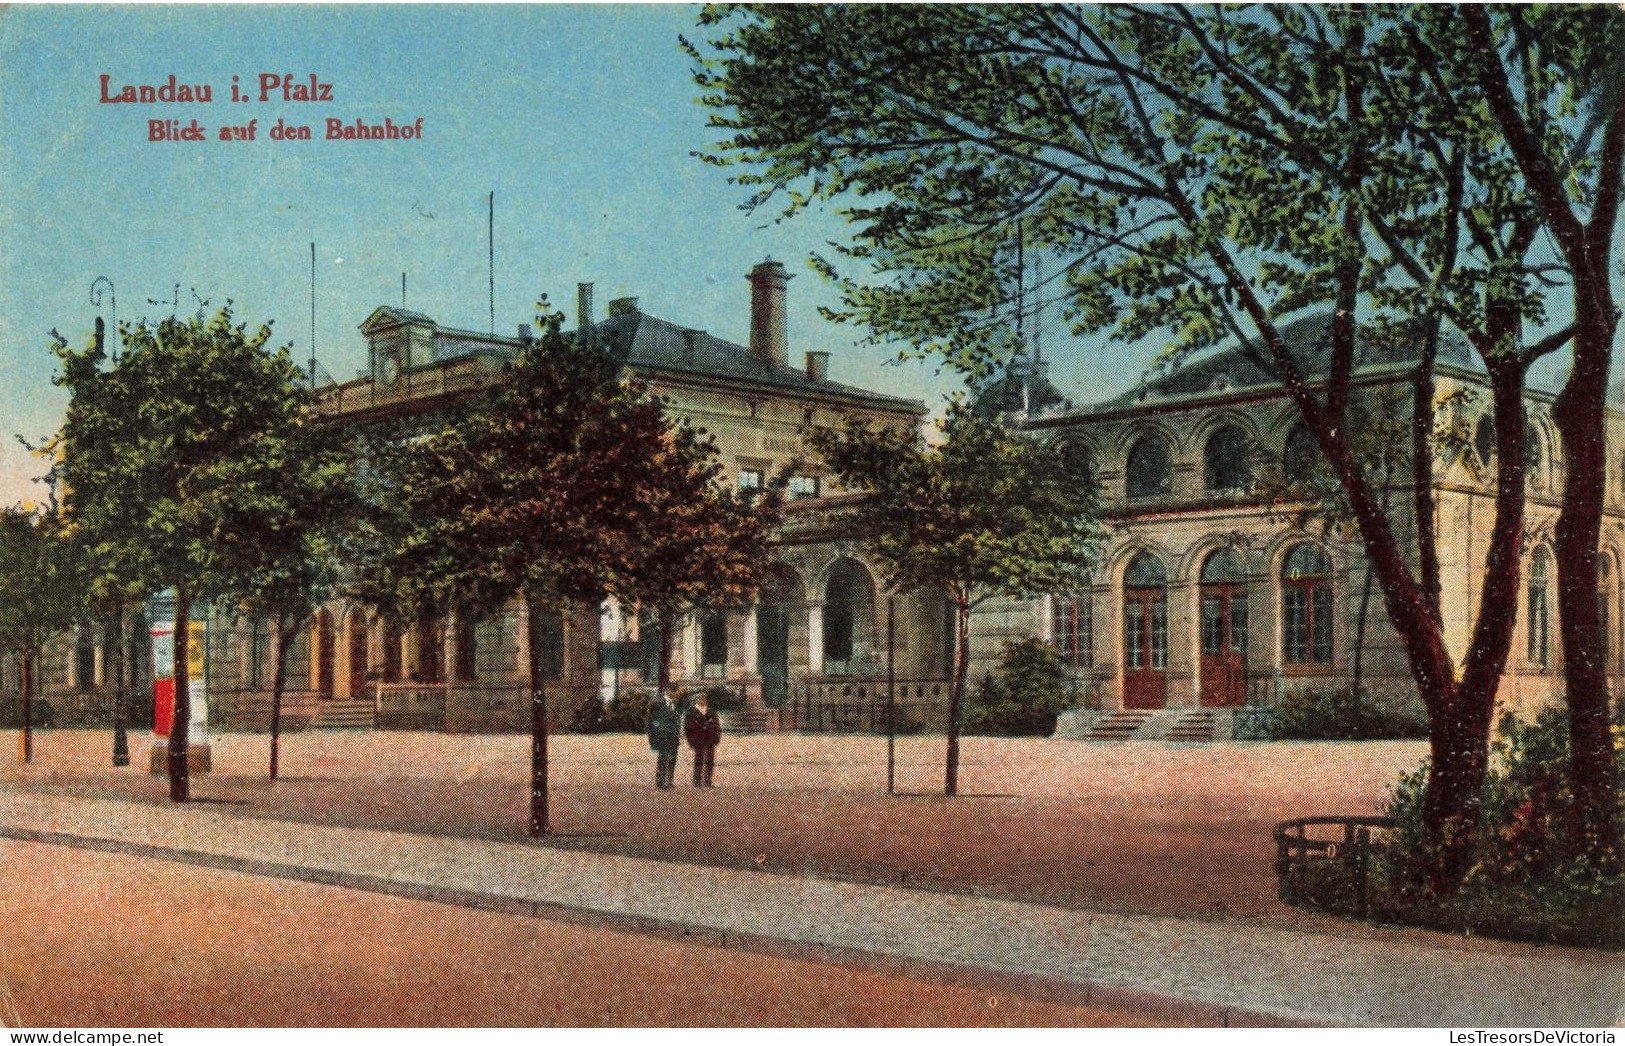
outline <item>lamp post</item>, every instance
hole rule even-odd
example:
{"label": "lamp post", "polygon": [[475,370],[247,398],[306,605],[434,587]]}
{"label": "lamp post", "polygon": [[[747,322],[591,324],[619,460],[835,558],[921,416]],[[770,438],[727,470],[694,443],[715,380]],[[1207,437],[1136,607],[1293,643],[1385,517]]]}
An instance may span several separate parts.
{"label": "lamp post", "polygon": [[116,294],[112,281],[104,276],[98,276],[93,282],[90,289],[90,301],[93,307],[101,308],[101,287],[105,285],[111,305],[111,325],[113,332],[113,338],[111,354],[111,362],[116,366],[119,360],[121,341],[117,324],[116,311]]}
{"label": "lamp post", "polygon": [[[124,626],[124,608],[121,600],[113,610],[111,628],[117,639],[114,645],[113,685],[113,727],[112,766],[117,767],[127,766],[130,762],[127,731],[124,714],[126,700],[127,666],[130,661],[127,630]],[[113,330],[111,362],[116,368],[119,357],[119,340],[116,323],[116,294],[112,281],[104,276],[98,276],[90,287],[90,301],[93,307],[101,308],[104,284],[109,299]],[[95,319],[95,339],[98,356],[106,352],[107,331],[103,319],[98,315]]]}

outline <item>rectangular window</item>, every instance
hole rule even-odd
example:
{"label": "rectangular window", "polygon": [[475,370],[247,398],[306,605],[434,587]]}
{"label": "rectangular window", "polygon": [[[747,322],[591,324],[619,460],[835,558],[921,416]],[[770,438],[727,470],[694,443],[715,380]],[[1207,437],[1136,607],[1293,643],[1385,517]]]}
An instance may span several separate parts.
{"label": "rectangular window", "polygon": [[1145,651],[1144,620],[1142,603],[1136,599],[1130,599],[1125,602],[1125,657],[1128,669],[1141,669],[1145,667]]}
{"label": "rectangular window", "polygon": [[789,481],[788,490],[792,499],[816,498],[820,494],[820,478],[815,476],[793,475]]}
{"label": "rectangular window", "polygon": [[1312,618],[1312,651],[1314,663],[1329,666],[1332,662],[1332,593],[1330,585],[1322,583],[1314,586],[1313,591]]}
{"label": "rectangular window", "polygon": [[270,657],[270,637],[268,625],[262,618],[254,617],[247,622],[247,665],[244,682],[247,689],[256,690],[269,684],[268,672]]}
{"label": "rectangular window", "polygon": [[1302,587],[1294,586],[1286,589],[1283,594],[1283,635],[1284,659],[1289,664],[1302,664],[1307,662],[1309,649],[1308,632],[1308,604],[1305,591]]}
{"label": "rectangular window", "polygon": [[1528,641],[1528,661],[1543,668],[1548,665],[1549,639],[1547,632],[1547,621],[1548,613],[1545,587],[1531,585],[1528,591],[1528,612],[1527,619]]}
{"label": "rectangular window", "polygon": [[1052,596],[1052,631],[1053,643],[1063,663],[1073,669],[1089,668],[1092,664],[1092,606],[1088,596],[1073,598]]}
{"label": "rectangular window", "polygon": [[1166,670],[1167,661],[1167,628],[1166,601],[1158,597],[1151,605],[1151,668],[1158,671]]}
{"label": "rectangular window", "polygon": [[741,469],[738,476],[738,489],[743,490],[754,490],[762,488],[764,476],[763,471],[759,469]]}
{"label": "rectangular window", "polygon": [[701,675],[707,677],[720,677],[725,675],[728,657],[727,626],[726,616],[720,614],[710,614],[702,617],[700,623]]}
{"label": "rectangular window", "polygon": [[1201,605],[1202,614],[1201,621],[1202,649],[1203,654],[1217,655],[1225,652],[1223,605],[1222,597],[1210,596],[1202,598]]}
{"label": "rectangular window", "polygon": [[1248,645],[1249,631],[1249,610],[1248,595],[1234,593],[1231,597],[1230,612],[1231,650],[1238,653],[1245,653]]}

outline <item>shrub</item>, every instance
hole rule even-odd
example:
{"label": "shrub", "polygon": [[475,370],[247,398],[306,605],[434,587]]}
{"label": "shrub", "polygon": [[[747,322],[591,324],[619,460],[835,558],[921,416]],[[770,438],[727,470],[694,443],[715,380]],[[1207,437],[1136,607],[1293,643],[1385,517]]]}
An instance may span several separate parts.
{"label": "shrub", "polygon": [[1419,717],[1381,706],[1349,688],[1328,691],[1310,689],[1286,695],[1276,707],[1270,736],[1276,740],[1360,740],[1426,738],[1428,725]]}
{"label": "shrub", "polygon": [[[1427,766],[1399,780],[1385,811],[1397,823],[1373,858],[1370,914],[1379,920],[1508,938],[1608,948],[1625,948],[1625,874],[1604,875],[1581,859],[1569,856],[1567,826],[1570,809],[1568,719],[1562,709],[1547,709],[1531,723],[1506,715],[1497,728],[1477,827],[1471,843],[1468,870],[1458,890],[1444,898],[1429,891],[1429,871],[1435,864],[1422,819]],[[1343,915],[1353,910],[1353,892],[1328,881],[1291,899]],[[1615,730],[1616,753],[1625,747],[1625,731]],[[1625,795],[1620,795],[1621,817],[1625,819]],[[1625,768],[1622,764],[1619,784],[1625,787]]]}
{"label": "shrub", "polygon": [[620,690],[610,701],[605,702],[596,694],[588,695],[573,707],[573,727],[577,732],[586,733],[620,732],[641,733],[645,731],[648,707],[653,698],[652,693],[638,688]]}
{"label": "shrub", "polygon": [[742,692],[732,687],[717,684],[706,687],[703,691],[710,709],[720,712],[728,712],[737,711],[745,707]]}
{"label": "shrub", "polygon": [[1059,712],[1073,704],[1076,696],[1060,657],[1049,644],[1037,639],[1024,639],[1005,644],[995,671],[987,675],[969,696],[963,724],[965,733],[1004,736],[1047,736],[1054,731]]}

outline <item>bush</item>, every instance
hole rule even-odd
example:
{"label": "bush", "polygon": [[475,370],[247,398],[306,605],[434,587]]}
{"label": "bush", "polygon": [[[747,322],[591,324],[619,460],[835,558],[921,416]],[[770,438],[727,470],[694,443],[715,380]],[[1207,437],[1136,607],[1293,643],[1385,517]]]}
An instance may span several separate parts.
{"label": "bush", "polygon": [[573,707],[574,730],[583,733],[600,733],[609,732],[642,733],[646,730],[648,708],[653,699],[651,692],[636,687],[619,691],[608,703],[595,694],[587,696]]}
{"label": "bush", "polygon": [[1427,738],[1427,725],[1420,717],[1380,706],[1349,688],[1327,691],[1313,689],[1287,694],[1276,707],[1270,737],[1275,740],[1362,740]]}
{"label": "bush", "polygon": [[720,712],[728,712],[739,711],[744,707],[743,692],[733,687],[717,684],[705,688],[703,692],[705,696],[710,709]]}
{"label": "bush", "polygon": [[[1436,863],[1421,819],[1427,767],[1401,778],[1385,810],[1397,823],[1373,859],[1370,915],[1384,921],[1507,938],[1607,948],[1625,948],[1625,874],[1604,875],[1583,860],[1569,856],[1567,826],[1570,809],[1568,719],[1562,709],[1546,709],[1531,724],[1507,714],[1499,725],[1466,874],[1457,892],[1443,898],[1429,890],[1429,871]],[[1329,882],[1294,899],[1346,915],[1353,909],[1353,886],[1341,891]],[[1625,731],[1615,730],[1616,754],[1625,748]],[[1621,765],[1619,785],[1625,786],[1625,765]],[[1620,795],[1621,817],[1625,819],[1625,795]]]}
{"label": "bush", "polygon": [[1037,639],[1024,639],[1006,644],[994,672],[986,676],[969,696],[963,722],[964,733],[1003,736],[1047,736],[1054,732],[1058,713],[1073,704],[1077,695],[1058,654],[1049,644]]}
{"label": "bush", "polygon": [[[0,698],[0,727],[20,729],[23,721],[23,710],[20,696],[12,695],[5,698]],[[50,728],[55,726],[56,720],[55,710],[49,702],[36,696],[30,703],[30,716],[31,726],[35,728]]]}

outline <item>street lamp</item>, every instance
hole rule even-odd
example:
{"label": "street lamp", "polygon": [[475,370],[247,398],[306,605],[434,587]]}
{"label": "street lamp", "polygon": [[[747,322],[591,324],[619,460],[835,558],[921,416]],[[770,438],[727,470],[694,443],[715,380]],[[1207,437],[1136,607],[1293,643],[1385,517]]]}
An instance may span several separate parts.
{"label": "street lamp", "polygon": [[111,361],[116,366],[119,360],[120,342],[116,316],[116,294],[112,281],[104,276],[99,276],[93,281],[90,291],[90,301],[93,307],[100,308],[101,304],[101,287],[105,284],[111,305],[111,325],[113,332],[113,339],[111,355]]}

